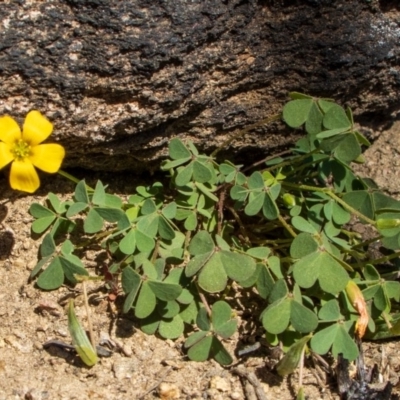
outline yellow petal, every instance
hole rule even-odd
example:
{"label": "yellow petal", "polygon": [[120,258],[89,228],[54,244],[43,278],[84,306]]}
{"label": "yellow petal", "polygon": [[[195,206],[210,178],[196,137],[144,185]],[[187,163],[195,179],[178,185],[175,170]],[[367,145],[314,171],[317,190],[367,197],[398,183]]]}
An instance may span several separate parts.
{"label": "yellow petal", "polygon": [[7,144],[6,143],[0,142],[0,169],[4,167],[12,161],[13,161],[14,157],[10,150],[10,146]]}
{"label": "yellow petal", "polygon": [[65,155],[65,150],[61,145],[57,144],[43,144],[32,147],[31,152],[29,159],[34,166],[46,172],[50,173],[54,173],[58,171]]}
{"label": "yellow petal", "polygon": [[10,185],[12,189],[19,190],[30,193],[34,192],[39,188],[40,184],[39,178],[37,173],[33,165],[29,160],[25,159],[26,160],[17,160],[13,162],[11,166],[10,177]]}
{"label": "yellow petal", "polygon": [[34,146],[42,142],[49,137],[53,130],[53,126],[51,122],[38,111],[33,110],[28,113],[25,119],[23,127],[22,136],[23,140],[24,140],[32,146]]}
{"label": "yellow petal", "polygon": [[21,131],[19,126],[15,120],[9,116],[5,115],[7,116],[0,117],[0,140],[10,145],[14,144],[17,140],[21,138]]}

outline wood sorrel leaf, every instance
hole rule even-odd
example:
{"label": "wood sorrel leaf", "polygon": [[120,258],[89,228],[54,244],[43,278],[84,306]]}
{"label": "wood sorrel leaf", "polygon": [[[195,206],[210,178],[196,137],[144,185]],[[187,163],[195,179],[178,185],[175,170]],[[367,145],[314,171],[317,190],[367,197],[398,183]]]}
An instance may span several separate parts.
{"label": "wood sorrel leaf", "polygon": [[178,284],[163,282],[162,281],[148,280],[147,283],[149,287],[153,292],[158,299],[165,301],[169,301],[174,300],[178,298],[182,291],[182,287]]}
{"label": "wood sorrel leaf", "polygon": [[147,281],[144,281],[141,286],[141,288],[137,300],[135,307],[135,316],[140,319],[148,317],[154,310],[156,306],[156,297],[154,293],[150,287]]}
{"label": "wood sorrel leaf", "polygon": [[158,330],[160,336],[166,339],[176,339],[180,337],[183,333],[184,331],[184,323],[180,316],[176,314],[176,316],[170,319],[162,319],[160,322]]}
{"label": "wood sorrel leaf", "polygon": [[309,116],[313,103],[313,99],[296,99],[298,100],[293,100],[286,103],[283,109],[283,119],[289,126],[293,128],[297,128],[306,122]]}
{"label": "wood sorrel leaf", "polygon": [[304,257],[295,263],[293,267],[293,274],[294,278],[301,288],[310,288],[318,280],[322,289],[331,294],[336,294],[344,289],[349,279],[349,276],[340,263],[330,256],[327,252],[321,251],[317,251]]}
{"label": "wood sorrel leaf", "polygon": [[185,146],[181,140],[177,138],[174,138],[169,141],[169,156],[174,160],[190,158],[191,154],[187,147]]}
{"label": "wood sorrel leaf", "polygon": [[55,257],[51,262],[47,268],[42,272],[37,281],[37,285],[44,290],[51,290],[56,289],[62,285],[64,281],[64,273],[60,261],[58,257]]}

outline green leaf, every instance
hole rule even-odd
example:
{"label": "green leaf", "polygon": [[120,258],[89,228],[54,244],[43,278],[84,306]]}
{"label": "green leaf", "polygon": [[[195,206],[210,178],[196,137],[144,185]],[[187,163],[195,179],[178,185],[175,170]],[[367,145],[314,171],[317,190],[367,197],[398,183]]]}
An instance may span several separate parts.
{"label": "green leaf", "polygon": [[339,327],[339,325],[335,323],[335,324],[329,326],[316,333],[312,338],[310,344],[313,351],[319,354],[323,355],[327,353],[331,347],[336,337]]}
{"label": "green leaf", "polygon": [[346,134],[344,138],[340,142],[340,144],[336,148],[334,152],[335,156],[342,162],[347,163],[357,159],[361,153],[361,148],[355,135],[353,134]]}
{"label": "green leaf", "polygon": [[106,195],[104,186],[103,185],[101,181],[97,181],[94,193],[93,192],[92,203],[98,205],[100,205],[101,206],[105,204]]}
{"label": "green leaf", "polygon": [[199,182],[204,183],[209,181],[212,179],[212,175],[210,170],[207,166],[197,160],[193,162],[193,177],[196,182]]}
{"label": "green leaf", "polygon": [[128,266],[123,269],[121,276],[121,281],[122,287],[124,291],[127,296],[124,303],[123,308],[123,312],[126,313],[131,309],[134,301],[136,297],[142,282],[140,275],[131,267]]}
{"label": "green leaf", "polygon": [[327,292],[335,295],[344,289],[349,279],[349,277],[347,273],[339,263],[327,253],[318,251],[319,252],[312,253],[304,257],[295,263],[293,267],[293,274],[294,278],[299,285],[304,288],[310,288],[318,280],[322,289]]}
{"label": "green leaf", "polygon": [[290,254],[292,258],[296,259],[300,259],[312,253],[316,252],[318,248],[318,244],[311,234],[306,232],[302,232],[294,238],[290,247]]}
{"label": "green leaf", "polygon": [[315,102],[313,102],[309,112],[305,127],[308,134],[313,135],[317,134],[317,133],[321,132],[322,128],[322,125],[323,115]]}
{"label": "green leaf", "polygon": [[157,305],[156,309],[159,315],[160,316],[164,319],[168,319],[173,318],[180,313],[180,305],[174,300],[172,301],[161,301],[157,303]]}
{"label": "green leaf", "polygon": [[145,200],[142,206],[141,211],[142,215],[148,215],[156,212],[157,210],[157,208],[153,200],[154,199],[149,198]]}
{"label": "green leaf", "polygon": [[245,188],[242,186],[236,185],[232,187],[230,191],[230,197],[234,200],[241,201],[245,201],[249,193],[249,191]]}
{"label": "green leaf", "polygon": [[340,325],[335,338],[332,348],[332,353],[335,358],[337,358],[339,354],[342,354],[344,358],[350,361],[354,360],[358,357],[359,353],[357,346],[343,325]]}
{"label": "green leaf", "polygon": [[320,309],[318,315],[321,320],[326,321],[336,321],[342,318],[340,311],[339,304],[337,300],[336,299],[332,299],[325,303]]}
{"label": "green leaf", "polygon": [[202,330],[202,331],[195,332],[190,335],[186,340],[184,344],[185,349],[189,348],[200,341],[201,340],[207,335],[207,332]]}
{"label": "green leaf", "polygon": [[33,222],[31,227],[33,232],[37,234],[40,234],[46,231],[49,227],[56,219],[56,215],[54,213],[52,216],[46,217],[41,218],[36,220]]}
{"label": "green leaf", "polygon": [[133,254],[135,250],[136,246],[136,234],[135,230],[131,229],[124,237],[120,242],[119,244],[119,248],[121,252],[127,255]]}
{"label": "green leaf", "polygon": [[213,342],[213,336],[206,336],[190,347],[188,351],[188,356],[191,360],[201,362],[206,361],[209,357],[209,356]]}
{"label": "green leaf", "polygon": [[176,316],[170,319],[164,319],[160,321],[158,332],[159,332],[160,336],[166,339],[176,339],[180,337],[183,333],[184,331],[184,323],[180,316],[176,314]]}
{"label": "green leaf", "polygon": [[252,247],[246,251],[247,254],[255,258],[262,260],[267,259],[268,257],[271,253],[271,249],[267,247]]}
{"label": "green leaf", "polygon": [[51,262],[47,268],[42,272],[37,281],[37,285],[44,290],[53,290],[59,288],[63,284],[64,280],[64,273],[60,261],[58,257],[55,257]]}
{"label": "green leaf", "polygon": [[332,352],[335,358],[341,353],[343,357],[351,361],[356,359],[358,355],[358,349],[354,341],[350,336],[344,324],[336,323],[316,333],[312,338],[310,343],[313,350],[317,353],[322,355],[327,353],[332,346]]}
{"label": "green leaf", "polygon": [[317,328],[318,324],[318,319],[315,313],[295,300],[292,300],[291,305],[291,310],[290,321],[293,327],[297,332],[306,333],[313,331]]}
{"label": "green leaf", "polygon": [[87,191],[86,184],[84,180],[81,180],[77,185],[75,189],[75,198],[77,202],[80,202],[88,204],[90,203],[89,197]]}
{"label": "green leaf", "polygon": [[172,203],[168,203],[162,210],[162,213],[165,218],[170,219],[174,219],[176,215],[177,211],[177,206],[176,202],[170,202]]}
{"label": "green leaf", "polygon": [[138,229],[135,232],[136,244],[140,252],[146,253],[149,252],[153,250],[155,246],[155,242],[153,238],[149,237],[147,234],[142,232]]}
{"label": "green leaf", "polygon": [[146,318],[155,310],[156,304],[156,297],[154,293],[149,286],[148,282],[144,281],[141,286],[141,289],[138,296],[135,307],[135,316],[140,319]]}
{"label": "green leaf", "polygon": [[33,217],[37,219],[42,218],[46,218],[55,217],[55,213],[52,210],[37,203],[32,203],[29,209],[29,212]]}
{"label": "green leaf", "polygon": [[42,258],[35,266],[31,272],[30,277],[30,279],[33,279],[41,270],[49,261],[51,257],[50,256],[48,257]]}
{"label": "green leaf", "polygon": [[293,128],[297,128],[304,124],[308,118],[313,104],[313,99],[296,99],[298,100],[293,100],[286,103],[283,109],[283,119],[289,126]]}
{"label": "green leaf", "polygon": [[70,218],[78,214],[84,210],[88,207],[88,203],[79,202],[72,204],[69,208],[65,217]]}
{"label": "green leaf", "polygon": [[211,318],[214,330],[214,332],[225,339],[227,339],[234,334],[237,328],[237,321],[232,319],[232,312],[231,308],[228,303],[222,301],[218,301],[212,305],[212,314]]}
{"label": "green leaf", "polygon": [[195,256],[197,255],[209,253],[214,250],[215,245],[211,236],[207,231],[199,231],[192,239],[189,246],[188,251],[189,249],[190,254]]}
{"label": "green leaf", "polygon": [[270,333],[277,334],[281,333],[285,331],[289,324],[291,312],[291,300],[286,298],[285,299],[281,299],[271,304],[262,314],[262,324],[266,331]]}
{"label": "green leaf", "polygon": [[259,271],[258,278],[256,284],[257,290],[261,298],[266,299],[267,299],[271,292],[275,282],[271,275],[268,268],[263,264],[257,264],[257,268]]}
{"label": "green leaf", "polygon": [[117,222],[123,218],[125,217],[125,213],[121,209],[111,208],[95,207],[94,209],[105,221],[110,222]]}
{"label": "green leaf", "polygon": [[212,250],[211,252],[205,254],[201,254],[196,256],[190,260],[186,266],[185,271],[185,276],[190,277],[196,274],[209,260],[213,254]]}
{"label": "green leaf", "polygon": [[307,220],[300,216],[294,216],[291,221],[293,226],[298,230],[301,232],[305,232],[311,234],[311,235],[316,234],[318,233],[314,226],[310,224]]}
{"label": "green leaf", "polygon": [[264,203],[264,200],[266,196],[266,193],[264,192],[257,193],[251,192],[249,198],[248,203],[245,208],[245,214],[249,216],[253,216],[257,214],[261,209]]}
{"label": "green leaf", "polygon": [[[87,276],[88,274],[87,270],[77,263],[75,258],[73,262],[70,258],[64,257],[59,257],[59,261],[62,267],[65,276],[68,280],[70,282],[74,284],[78,282],[74,276],[75,274],[78,275],[83,275]],[[78,259],[80,262],[79,258]]]}
{"label": "green leaf", "polygon": [[229,278],[239,282],[246,279],[253,274],[256,268],[256,264],[253,258],[246,255],[223,250],[219,254],[219,259],[223,266]]}
{"label": "green leaf", "polygon": [[198,189],[206,196],[210,199],[215,202],[218,202],[219,199],[215,196],[212,192],[213,189],[207,187],[207,186],[200,182],[196,182],[195,184]]}
{"label": "green leaf", "polygon": [[161,322],[160,317],[157,312],[153,312],[150,316],[144,319],[141,319],[140,323],[140,327],[143,332],[148,335],[154,335],[157,331]]}
{"label": "green leaf", "polygon": [[169,301],[177,299],[182,292],[182,288],[179,284],[169,283],[158,281],[152,280],[148,280],[147,283],[150,288],[158,299],[165,301]]}
{"label": "green leaf", "polygon": [[179,170],[179,171],[175,179],[175,182],[176,186],[181,187],[187,185],[191,180],[193,173],[193,163],[191,163],[186,166]]}
{"label": "green leaf", "polygon": [[279,217],[279,210],[275,202],[271,197],[270,193],[267,192],[265,198],[264,197],[263,209],[262,207],[264,217],[269,220],[273,220]]}
{"label": "green leaf", "polygon": [[159,216],[158,225],[158,230],[159,234],[163,239],[168,240],[173,240],[175,236],[175,232],[174,231],[168,222],[163,216]]}
{"label": "green leaf", "polygon": [[191,153],[188,149],[179,138],[174,138],[169,141],[169,155],[173,160],[184,159],[188,159],[191,157]]}
{"label": "green leaf", "polygon": [[293,373],[298,366],[301,358],[301,356],[304,351],[307,344],[311,337],[311,335],[308,335],[298,340],[290,347],[288,351],[284,356],[278,363],[276,366],[276,370],[280,376],[285,376]]}
{"label": "green leaf", "polygon": [[212,347],[211,349],[211,353],[213,357],[219,364],[224,365],[230,365],[233,361],[232,357],[231,356],[220,341],[215,337],[213,337]]}
{"label": "green leaf", "polygon": [[84,329],[82,327],[77,318],[75,313],[73,300],[70,300],[68,310],[68,326],[70,334],[72,338],[72,342],[75,349],[82,360],[86,365],[90,367],[94,365],[98,362],[98,358],[95,350],[89,340]]}
{"label": "green leaf", "polygon": [[47,257],[52,255],[56,250],[56,246],[53,238],[51,234],[46,234],[43,239],[42,243],[40,247],[40,254],[42,258]]}
{"label": "green leaf", "polygon": [[330,107],[326,112],[323,118],[323,124],[326,129],[341,129],[339,128],[347,129],[351,127],[351,123],[344,109],[340,106],[334,103]]}
{"label": "green leaf", "polygon": [[224,290],[227,284],[227,274],[225,270],[224,266],[221,260],[220,253],[215,253],[210,259],[204,266],[201,270],[198,279],[198,283],[200,287],[204,290],[209,293],[216,293]]}
{"label": "green leaf", "polygon": [[84,229],[85,233],[91,234],[99,232],[102,229],[103,225],[103,221],[102,217],[98,214],[96,210],[92,209],[90,209],[84,222]]}
{"label": "green leaf", "polygon": [[249,190],[265,189],[264,188],[264,181],[263,177],[261,173],[257,171],[256,171],[252,173],[252,174],[248,179],[248,186]]}

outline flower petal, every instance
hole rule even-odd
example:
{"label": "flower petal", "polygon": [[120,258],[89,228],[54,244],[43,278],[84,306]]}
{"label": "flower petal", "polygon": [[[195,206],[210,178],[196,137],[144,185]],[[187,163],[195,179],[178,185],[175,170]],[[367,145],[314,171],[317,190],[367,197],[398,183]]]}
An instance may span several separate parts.
{"label": "flower petal", "polygon": [[53,130],[53,126],[51,122],[38,111],[34,110],[28,113],[26,117],[23,125],[22,138],[28,143],[32,146],[34,146],[40,143],[49,137]]}
{"label": "flower petal", "polygon": [[26,160],[16,160],[12,163],[11,167],[10,176],[10,185],[12,189],[19,190],[30,193],[34,192],[39,188],[40,184],[39,178],[37,173],[33,165],[29,160],[25,159]]}
{"label": "flower petal", "polygon": [[10,146],[8,144],[1,142],[0,143],[0,169],[1,169],[11,162],[14,158],[14,156],[10,150]]}
{"label": "flower petal", "polygon": [[61,145],[57,144],[41,144],[43,145],[38,145],[31,148],[31,154],[29,158],[33,165],[42,170],[49,173],[54,173],[58,171],[65,155],[65,150]]}
{"label": "flower petal", "polygon": [[0,140],[10,145],[14,143],[15,143],[15,141],[21,138],[21,131],[19,126],[16,121],[12,118],[10,116],[6,115],[7,116],[0,117]]}

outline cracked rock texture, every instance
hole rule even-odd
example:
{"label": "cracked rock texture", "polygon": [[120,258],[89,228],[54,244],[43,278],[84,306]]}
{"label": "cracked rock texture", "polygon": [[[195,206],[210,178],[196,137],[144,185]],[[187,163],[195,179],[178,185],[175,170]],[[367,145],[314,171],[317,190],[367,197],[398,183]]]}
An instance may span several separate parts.
{"label": "cracked rock texture", "polygon": [[[204,150],[210,150],[221,144],[233,132],[279,111],[289,91],[303,91],[316,96],[331,97],[351,106],[359,120],[377,130],[400,112],[400,6],[397,1],[333,0],[57,0],[4,0],[0,8],[0,114],[8,113],[22,121],[28,110],[35,108],[45,113],[55,126],[54,138],[67,148],[66,166],[109,171],[133,170],[139,172],[154,168],[165,153],[168,140],[174,136],[190,138]],[[259,127],[233,143],[225,152],[258,155],[278,149],[294,139],[278,124],[266,127]]]}

